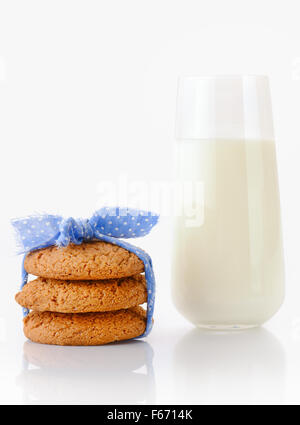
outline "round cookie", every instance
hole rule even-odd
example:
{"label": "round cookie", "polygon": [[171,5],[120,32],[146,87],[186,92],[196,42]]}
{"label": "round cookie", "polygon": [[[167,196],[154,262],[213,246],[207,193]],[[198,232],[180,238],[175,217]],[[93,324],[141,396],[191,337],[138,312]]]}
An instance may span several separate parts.
{"label": "round cookie", "polygon": [[141,307],[133,307],[133,308],[111,312],[74,314],[46,312],[30,312],[28,316],[24,318],[24,332],[25,336],[34,342],[46,344],[57,345],[87,346],[107,344],[108,343],[130,339],[139,336],[145,331],[146,325],[146,311]]}
{"label": "round cookie", "polygon": [[40,312],[47,311],[65,313],[78,313],[97,312],[121,310],[142,304],[147,301],[147,294],[145,276],[140,274],[130,277],[118,279],[95,281],[78,281],[58,280],[47,278],[38,278],[27,283],[19,293],[15,297],[16,301],[22,306]]}
{"label": "round cookie", "polygon": [[134,275],[144,271],[144,263],[134,254],[121,247],[102,241],[95,241],[78,245],[72,244],[62,248],[53,246],[28,253],[24,262],[24,268],[29,273],[41,277],[66,280],[87,280],[110,279],[120,278]]}

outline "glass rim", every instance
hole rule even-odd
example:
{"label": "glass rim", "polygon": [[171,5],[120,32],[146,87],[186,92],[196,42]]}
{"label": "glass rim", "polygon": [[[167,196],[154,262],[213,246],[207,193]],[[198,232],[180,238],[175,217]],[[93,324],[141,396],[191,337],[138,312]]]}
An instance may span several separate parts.
{"label": "glass rim", "polygon": [[183,75],[179,75],[178,79],[200,79],[198,80],[204,79],[202,80],[211,79],[240,79],[245,78],[264,79],[269,79],[269,75],[265,74],[228,74],[202,75],[190,74],[192,75],[185,74],[181,74]]}

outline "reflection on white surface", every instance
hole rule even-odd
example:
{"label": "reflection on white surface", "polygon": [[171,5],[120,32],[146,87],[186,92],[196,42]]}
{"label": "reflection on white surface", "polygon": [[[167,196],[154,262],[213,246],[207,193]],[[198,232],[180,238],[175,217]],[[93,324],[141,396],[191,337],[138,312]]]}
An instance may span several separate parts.
{"label": "reflection on white surface", "polygon": [[223,402],[245,402],[284,401],[285,383],[285,353],[280,343],[270,332],[263,328],[256,328],[247,331],[221,332],[203,331],[195,329],[186,334],[176,345],[174,353],[174,376],[177,387],[177,397],[179,402],[189,400],[190,402],[201,403],[216,401]]}
{"label": "reflection on white surface", "polygon": [[153,350],[147,342],[134,340],[129,342],[120,343],[97,347],[63,347],[37,344],[26,340],[24,346],[24,366],[22,372],[17,378],[17,385],[23,389],[23,402],[37,401],[44,402],[72,402],[109,404],[114,403],[155,403],[155,382],[152,364]]}

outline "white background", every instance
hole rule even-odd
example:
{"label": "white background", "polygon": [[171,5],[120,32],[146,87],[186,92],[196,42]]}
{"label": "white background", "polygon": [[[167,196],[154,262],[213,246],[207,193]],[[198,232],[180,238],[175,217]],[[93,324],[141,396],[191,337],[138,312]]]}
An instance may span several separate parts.
{"label": "white background", "polygon": [[[300,403],[300,304],[299,229],[300,135],[299,122],[300,100],[300,51],[299,0],[190,0],[30,1],[0,0],[0,165],[1,187],[0,230],[1,240],[0,335],[0,403],[52,402],[145,403],[243,403]],[[175,311],[170,298],[171,219],[164,218],[150,236],[140,243],[153,257],[157,278],[157,305],[154,330],[145,342],[90,348],[66,348],[41,346],[27,342],[22,333],[21,310],[13,300],[20,281],[20,257],[16,256],[15,241],[9,223],[11,218],[37,212],[59,213],[68,216],[89,216],[101,203],[101,181],[117,182],[120,176],[146,183],[171,180],[177,76],[184,74],[268,74],[271,82],[281,196],[286,269],[287,295],[283,308],[264,328],[226,336],[198,332]]]}

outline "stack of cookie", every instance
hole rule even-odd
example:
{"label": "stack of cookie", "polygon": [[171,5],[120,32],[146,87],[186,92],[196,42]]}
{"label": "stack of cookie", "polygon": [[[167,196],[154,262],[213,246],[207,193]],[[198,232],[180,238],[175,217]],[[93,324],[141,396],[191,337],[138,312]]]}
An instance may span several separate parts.
{"label": "stack of cookie", "polygon": [[31,252],[26,256],[24,263],[25,270],[30,274],[38,276],[35,280],[28,282],[16,296],[16,301],[22,306],[32,311],[24,319],[24,335],[35,342],[60,345],[99,345],[134,338],[144,333],[146,326],[146,312],[140,305],[147,301],[147,294],[143,262],[133,253],[119,246],[101,241],[94,241],[77,245],[71,244],[64,248],[53,246]]}

